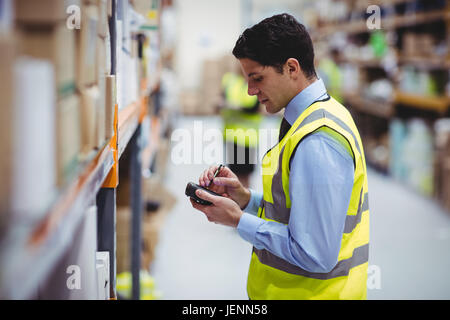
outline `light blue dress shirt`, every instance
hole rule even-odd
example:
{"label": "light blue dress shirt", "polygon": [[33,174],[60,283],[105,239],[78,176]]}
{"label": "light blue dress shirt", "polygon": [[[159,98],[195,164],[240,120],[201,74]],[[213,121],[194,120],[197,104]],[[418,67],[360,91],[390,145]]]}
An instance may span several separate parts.
{"label": "light blue dress shirt", "polygon": [[[251,197],[237,227],[238,232],[243,239],[249,242],[258,249],[265,249],[287,261],[310,272],[326,273],[332,270],[337,262],[347,212],[353,187],[354,167],[352,155],[336,140],[324,132],[316,132],[304,138],[298,147],[291,164],[289,184],[291,203],[290,219],[287,225],[276,222],[263,220],[256,215],[263,195],[251,190]],[[315,101],[327,98],[327,93],[323,82],[320,78],[310,85],[294,97],[285,108],[285,118],[292,125],[301,113]]]}

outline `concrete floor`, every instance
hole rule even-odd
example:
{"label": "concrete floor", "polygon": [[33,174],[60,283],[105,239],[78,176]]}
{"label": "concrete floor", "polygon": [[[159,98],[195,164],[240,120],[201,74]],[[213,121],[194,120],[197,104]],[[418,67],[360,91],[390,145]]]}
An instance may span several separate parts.
{"label": "concrete floor", "polygon": [[[369,175],[370,208],[371,212],[371,235],[369,284],[368,299],[450,299],[450,214],[443,211],[436,203],[419,195],[389,178],[370,170]],[[201,172],[208,167],[206,164],[176,165],[169,161],[165,185],[177,197],[177,202],[172,212],[168,215],[162,228],[154,262],[151,267],[151,273],[155,278],[157,289],[161,291],[163,299],[248,299],[246,292],[246,282],[251,250],[251,245],[240,238],[236,230],[231,228],[209,223],[202,213],[193,209],[184,193],[185,184],[190,181],[196,182]],[[194,120],[202,120],[203,129],[220,128],[221,123],[218,117],[201,118],[183,117],[178,120],[176,127],[190,129],[194,128]],[[261,190],[260,174],[256,171],[252,179],[252,187],[257,190]],[[266,128],[277,127],[277,120],[269,119],[262,126]]]}

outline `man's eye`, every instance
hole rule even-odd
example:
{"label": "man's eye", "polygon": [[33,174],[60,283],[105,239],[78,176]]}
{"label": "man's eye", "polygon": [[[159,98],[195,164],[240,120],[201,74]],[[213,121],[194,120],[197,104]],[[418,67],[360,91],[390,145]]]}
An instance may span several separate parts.
{"label": "man's eye", "polygon": [[254,81],[257,82],[261,82],[263,79],[263,77],[257,77],[259,78],[254,78]]}

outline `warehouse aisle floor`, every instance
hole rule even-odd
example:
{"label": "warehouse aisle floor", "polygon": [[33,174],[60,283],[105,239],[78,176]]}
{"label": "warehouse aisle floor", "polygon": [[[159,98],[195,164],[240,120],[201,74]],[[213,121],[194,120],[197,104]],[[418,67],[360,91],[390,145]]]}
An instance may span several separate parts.
{"label": "warehouse aisle floor", "polygon": [[[369,179],[371,222],[370,276],[372,289],[368,290],[368,299],[450,299],[450,278],[447,273],[450,268],[450,214],[444,212],[432,201],[424,198],[389,178],[369,170]],[[240,238],[236,230],[208,222],[202,213],[194,210],[184,194],[186,182],[195,181],[207,165],[175,165],[170,161],[167,170],[166,186],[178,199],[176,206],[168,215],[162,228],[154,262],[151,267],[151,273],[155,278],[157,289],[161,291],[163,299],[247,299],[246,288],[246,280],[252,246]],[[192,129],[194,120],[208,120],[203,122],[204,129],[213,128],[220,128],[221,122],[219,117],[181,117],[176,127]],[[252,178],[252,185],[257,190],[261,190],[260,176],[257,171]],[[263,126],[269,128],[277,126],[277,122],[272,119],[267,121]]]}

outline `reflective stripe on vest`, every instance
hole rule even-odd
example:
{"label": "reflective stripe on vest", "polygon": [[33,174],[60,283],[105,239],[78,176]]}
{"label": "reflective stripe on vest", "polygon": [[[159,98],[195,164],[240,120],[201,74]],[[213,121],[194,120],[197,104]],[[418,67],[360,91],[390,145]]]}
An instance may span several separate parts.
{"label": "reflective stripe on vest", "polygon": [[291,202],[289,192],[289,176],[290,168],[289,163],[294,151],[303,138],[324,126],[333,130],[343,136],[348,143],[354,156],[354,182],[341,242],[341,246],[336,266],[329,273],[311,273],[278,257],[265,249],[259,250],[254,247],[250,268],[247,288],[250,299],[364,299],[366,295],[366,287],[369,240],[369,221],[368,190],[365,159],[360,137],[352,118],[348,111],[334,99],[322,102],[316,102],[304,111],[295,122],[282,140],[273,148],[266,153],[263,160],[263,198],[257,215],[266,220],[289,224]]}

